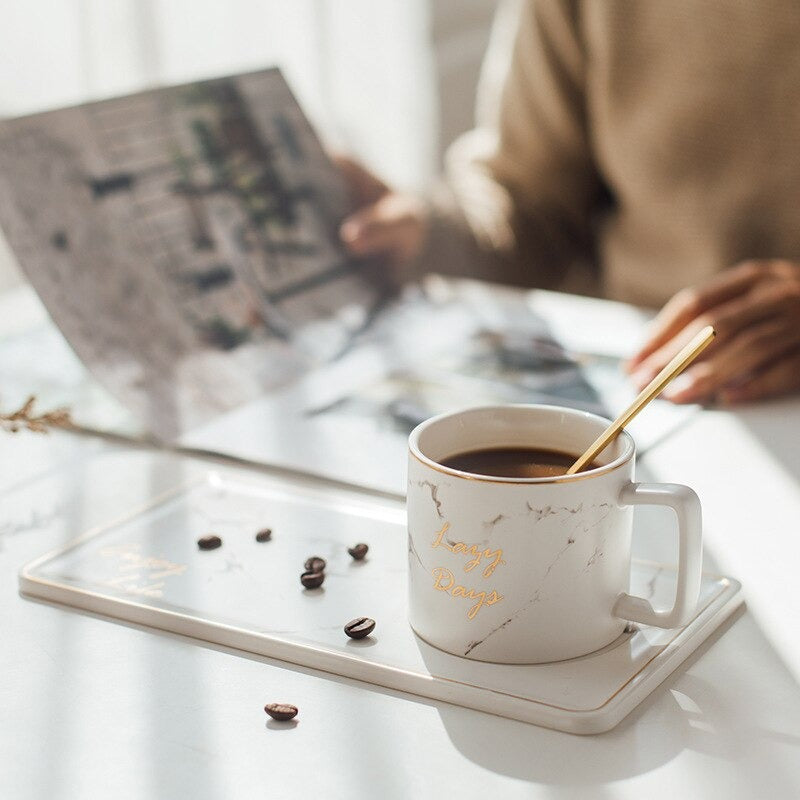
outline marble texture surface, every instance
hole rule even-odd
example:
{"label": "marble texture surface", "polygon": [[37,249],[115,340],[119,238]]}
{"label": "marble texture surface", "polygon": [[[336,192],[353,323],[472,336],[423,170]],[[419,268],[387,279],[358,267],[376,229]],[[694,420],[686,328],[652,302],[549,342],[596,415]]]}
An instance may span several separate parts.
{"label": "marble texture surface", "polygon": [[[190,795],[198,800],[224,800],[263,795],[266,787],[280,786],[284,797],[380,797],[391,800],[455,793],[465,797],[501,796],[507,800],[571,798],[672,800],[676,797],[750,800],[754,797],[794,798],[800,785],[800,692],[788,646],[797,643],[797,627],[780,627],[778,609],[766,630],[751,611],[743,609],[612,731],[599,737],[577,737],[331,675],[130,624],[113,624],[94,615],[22,598],[17,591],[17,570],[30,560],[180,482],[202,476],[209,467],[197,461],[115,447],[62,434],[45,437],[5,437],[0,443],[3,482],[0,542],[0,624],[2,628],[0,710],[13,724],[0,726],[0,794],[20,800],[112,796],[118,800],[139,800]],[[739,530],[734,513],[717,534],[717,556],[722,546],[760,608],[770,608],[772,586],[790,592],[795,568],[788,561],[756,556],[758,523],[748,516]],[[778,525],[779,508],[792,500],[764,453],[740,438],[727,437],[725,454],[714,452],[720,463],[761,456],[754,466],[768,482],[759,497],[781,500],[767,531],[779,546],[791,546],[794,532]],[[675,557],[665,511],[637,508],[633,547],[637,557],[669,561]],[[302,711],[293,727],[267,727],[262,706],[275,700],[297,703]],[[654,476],[648,458],[639,473],[667,480],[683,478],[686,467],[665,457]],[[688,439],[697,454],[718,441],[696,430]],[[790,425],[800,408],[772,412]],[[251,480],[253,471],[225,470],[238,480]],[[733,480],[724,491],[736,494],[746,485]],[[715,554],[706,552],[707,568],[715,569]],[[364,743],[356,763],[353,743]]]}
{"label": "marble texture surface", "polygon": [[410,436],[408,465],[409,617],[412,627],[423,639],[453,654],[483,661],[526,664],[576,658],[606,646],[624,631],[626,620],[613,614],[616,602],[628,591],[633,510],[620,497],[633,481],[636,454],[633,440],[624,432],[598,459],[599,468],[583,475],[553,479],[521,480],[472,475],[441,467],[442,460],[454,454],[492,447],[532,447],[579,454],[606,428],[604,419],[573,409],[529,405],[479,407],[436,417],[421,424]]}
{"label": "marble texture surface", "polygon": [[[566,662],[523,666],[477,662],[444,653],[416,637],[407,624],[405,520],[402,503],[378,502],[318,487],[303,490],[276,479],[233,481],[212,473],[105,528],[25,571],[22,587],[26,593],[152,627],[164,629],[417,694],[573,732],[598,732],[614,725],[734,609],[737,587],[724,579],[706,578],[697,622],[682,632],[640,627],[591,656]],[[641,563],[633,572],[633,589],[665,606],[674,592],[674,569]],[[298,581],[304,560],[314,554],[327,560],[326,581],[320,589],[304,590]],[[370,616],[378,622],[374,635],[359,641],[347,639],[342,625],[358,616]],[[224,540],[221,549],[200,551],[195,540],[212,531]],[[361,540],[371,546],[366,560],[354,562],[346,549]],[[271,541],[257,544],[254,533],[266,525],[274,529]]]}

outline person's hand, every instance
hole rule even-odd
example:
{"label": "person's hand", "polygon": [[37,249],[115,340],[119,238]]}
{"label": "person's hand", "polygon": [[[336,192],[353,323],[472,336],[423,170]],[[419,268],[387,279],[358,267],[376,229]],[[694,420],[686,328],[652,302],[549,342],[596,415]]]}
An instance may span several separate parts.
{"label": "person's hand", "polygon": [[781,260],[744,262],[722,273],[704,285],[682,290],[668,302],[657,317],[647,342],[625,366],[634,383],[641,389],[703,326],[713,325],[717,333],[716,341],[680,376],[664,391],[664,397],[678,403],[719,401],[726,404],[734,404],[800,390],[800,264]]}
{"label": "person's hand", "polygon": [[340,169],[350,190],[355,208],[354,212],[343,221],[340,228],[340,237],[347,250],[352,254],[360,257],[381,256],[394,266],[402,266],[412,261],[421,251],[427,230],[427,218],[424,201],[412,195],[393,191],[386,184],[355,161],[339,155],[333,159]]}

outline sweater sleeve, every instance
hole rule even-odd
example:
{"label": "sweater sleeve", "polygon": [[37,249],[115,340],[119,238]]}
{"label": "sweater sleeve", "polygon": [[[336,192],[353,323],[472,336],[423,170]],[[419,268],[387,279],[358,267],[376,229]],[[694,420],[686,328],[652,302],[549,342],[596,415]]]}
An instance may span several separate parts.
{"label": "sweater sleeve", "polygon": [[484,65],[478,101],[478,125],[454,143],[446,156],[445,180],[435,189],[430,202],[431,222],[426,246],[416,269],[469,276],[523,285],[556,286],[572,263],[591,261],[591,216],[602,190],[593,160],[587,131],[584,80],[585,55],[580,40],[576,4],[562,0],[517,0],[518,22],[510,58],[507,40],[495,35]]}

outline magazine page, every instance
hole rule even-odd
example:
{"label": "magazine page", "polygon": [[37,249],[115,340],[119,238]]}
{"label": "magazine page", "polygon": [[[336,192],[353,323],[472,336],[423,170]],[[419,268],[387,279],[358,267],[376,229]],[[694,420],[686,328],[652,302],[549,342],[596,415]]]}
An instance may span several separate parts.
{"label": "magazine page", "polygon": [[168,440],[303,374],[307,369],[337,356],[366,325],[387,294],[339,246],[336,230],[349,205],[345,187],[279,71],[271,70],[173,87],[0,122],[0,226],[23,270],[76,354],[92,373],[157,436]]}

